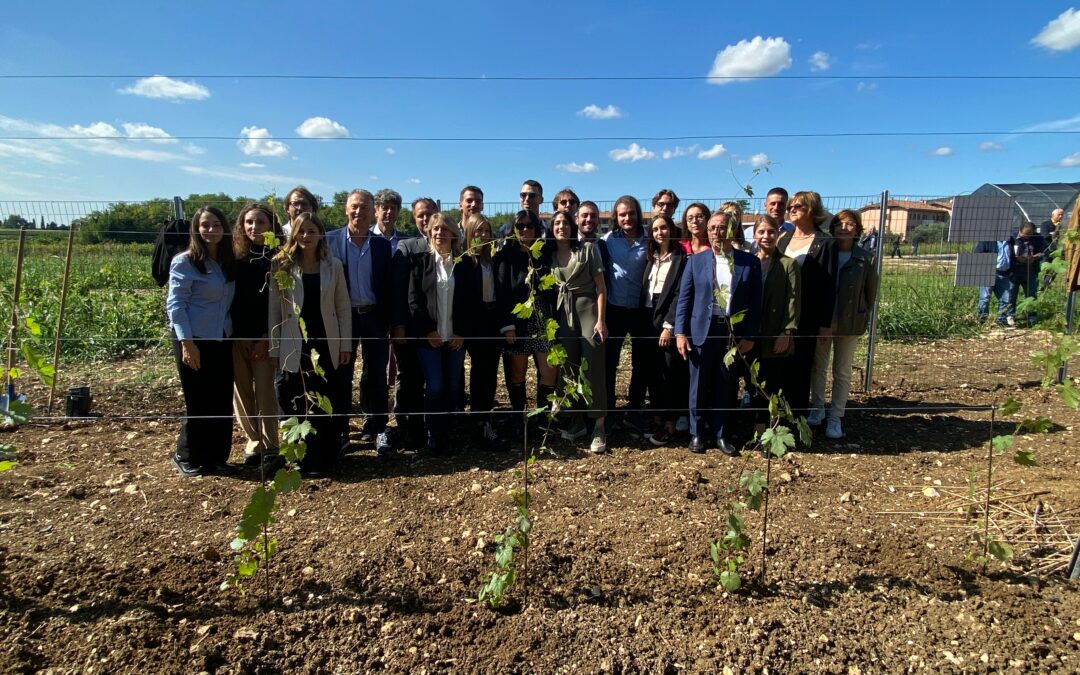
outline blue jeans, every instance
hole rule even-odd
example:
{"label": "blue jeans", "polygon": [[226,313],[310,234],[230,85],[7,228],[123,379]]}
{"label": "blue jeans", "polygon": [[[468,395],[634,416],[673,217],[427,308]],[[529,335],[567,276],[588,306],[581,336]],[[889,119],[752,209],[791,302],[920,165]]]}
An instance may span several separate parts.
{"label": "blue jeans", "polygon": [[425,342],[418,344],[416,351],[425,383],[424,396],[425,413],[432,413],[425,416],[426,427],[430,435],[445,434],[450,428],[450,421],[448,413],[455,411],[457,404],[457,393],[460,388],[466,349],[453,350],[448,346],[433,348]]}
{"label": "blue jeans", "polygon": [[1015,290],[1009,274],[998,272],[993,287],[980,287],[978,306],[978,313],[980,320],[984,321],[988,319],[991,293],[998,299],[997,323],[1005,324],[1006,317],[1014,316],[1014,308],[1013,299]]}

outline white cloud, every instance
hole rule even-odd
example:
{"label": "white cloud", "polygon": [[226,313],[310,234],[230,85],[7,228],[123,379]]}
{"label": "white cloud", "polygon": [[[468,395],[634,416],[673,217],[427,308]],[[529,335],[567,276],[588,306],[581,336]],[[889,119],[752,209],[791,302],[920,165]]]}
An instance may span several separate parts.
{"label": "white cloud", "polygon": [[191,155],[196,155],[194,156],[202,155],[206,153],[206,149],[202,147],[189,143],[184,146],[184,151]]}
{"label": "white cloud", "polygon": [[254,162],[247,162],[239,164],[243,168],[255,169],[258,168],[265,168],[265,165],[260,163]]}
{"label": "white cloud", "polygon": [[47,164],[57,165],[74,163],[75,162],[53,148],[49,143],[23,140],[0,141],[0,157],[12,157],[31,160]]}
{"label": "white cloud", "polygon": [[26,141],[21,144],[9,144],[5,151],[12,154],[19,152],[21,156],[31,158],[27,149],[29,143],[39,146],[38,159],[48,163],[66,163],[59,148],[64,145],[87,152],[124,158],[158,162],[180,160],[183,156],[170,152],[147,148],[143,143],[161,144],[174,143],[175,139],[163,130],[144,123],[122,123],[123,131],[105,122],[94,122],[86,126],[76,124],[67,127],[59,125],[12,118],[0,115],[0,129],[46,138],[59,138],[63,140]]}
{"label": "white cloud", "polygon": [[376,175],[369,175],[369,180],[374,181],[378,180],[378,176]]}
{"label": "white cloud", "polygon": [[598,171],[599,167],[595,164],[588,161],[582,164],[579,164],[575,162],[571,162],[563,164],[556,165],[556,169],[569,173],[592,173]]}
{"label": "white cloud", "polygon": [[719,157],[727,153],[727,150],[723,144],[714,144],[711,148],[702,151],[698,153],[697,158],[701,160],[707,160]]}
{"label": "white cloud", "polygon": [[1080,45],[1080,11],[1070,7],[1056,18],[1052,20],[1031,40],[1032,44],[1054,51],[1068,51]]}
{"label": "white cloud", "polygon": [[286,157],[290,154],[288,145],[279,141],[270,140],[272,136],[267,129],[252,126],[241,129],[244,139],[237,142],[237,146],[245,155],[254,156],[279,157]]}
{"label": "white cloud", "polygon": [[827,53],[823,51],[817,51],[809,57],[809,62],[812,71],[824,71],[829,69],[833,63],[833,58]]}
{"label": "white cloud", "polygon": [[978,151],[982,152],[986,152],[997,151],[1003,150],[1003,146],[1001,143],[989,141],[979,143]]}
{"label": "white cloud", "polygon": [[122,126],[127,137],[151,140],[156,143],[171,144],[177,143],[178,141],[162,129],[143,123],[123,123]]}
{"label": "white cloud", "polygon": [[195,82],[186,82],[159,75],[139,79],[133,84],[120,90],[121,93],[141,96],[154,99],[186,100],[204,100],[210,96],[210,91],[204,86]]}
{"label": "white cloud", "polygon": [[392,147],[386,147],[385,150],[386,154],[392,156],[396,154],[398,152]]}
{"label": "white cloud", "polygon": [[1070,118],[1068,118],[1037,123],[1020,129],[1019,131],[1027,132],[1038,131],[1075,131],[1080,130],[1080,113]]}
{"label": "white cloud", "polygon": [[875,40],[865,40],[867,41],[860,42],[856,44],[856,49],[862,51],[876,51],[882,47],[882,42]]}
{"label": "white cloud", "polygon": [[316,116],[304,120],[296,129],[296,133],[305,138],[321,139],[344,138],[349,137],[349,132],[345,127],[337,122],[326,117]]}
{"label": "white cloud", "polygon": [[609,157],[615,161],[628,161],[635,162],[641,160],[646,160],[656,158],[656,153],[648,150],[635,142],[630,144],[627,148],[620,148],[614,149],[609,152]]}
{"label": "white cloud", "polygon": [[1049,165],[1053,167],[1064,168],[1071,168],[1080,167],[1080,152],[1076,152],[1062,158],[1062,159],[1057,162]]}
{"label": "white cloud", "polygon": [[775,74],[791,66],[790,46],[782,37],[772,38],[764,38],[757,36],[750,40],[742,40],[736,44],[727,46],[717,54],[708,76],[709,83],[721,85],[743,78],[756,78]]}
{"label": "white cloud", "polygon": [[413,177],[415,178],[410,178],[408,182],[412,183],[413,184],[420,184],[421,180],[418,178]]}
{"label": "white cloud", "polygon": [[869,91],[877,90],[879,85],[875,82],[868,82],[860,81],[856,86],[856,91],[860,92]]}
{"label": "white cloud", "polygon": [[662,159],[667,160],[678,157],[692,154],[697,151],[699,145],[695,144],[686,148],[679,146],[672,149],[666,149],[661,152],[660,155]]}
{"label": "white cloud", "polygon": [[618,107],[610,104],[602,108],[595,104],[590,104],[576,113],[577,115],[591,119],[598,120],[616,119],[626,116]]}
{"label": "white cloud", "polygon": [[747,158],[739,160],[738,164],[745,165],[750,165],[753,169],[763,168],[769,165],[770,160],[767,154],[763,152],[757,153]]}
{"label": "white cloud", "polygon": [[952,147],[948,146],[940,146],[933,150],[931,154],[938,157],[945,157],[953,155],[954,151]]}
{"label": "white cloud", "polygon": [[260,184],[266,186],[291,186],[299,184],[311,186],[321,184],[320,181],[308,178],[268,173],[253,173],[226,168],[184,165],[179,167],[181,171],[193,175],[205,176]]}

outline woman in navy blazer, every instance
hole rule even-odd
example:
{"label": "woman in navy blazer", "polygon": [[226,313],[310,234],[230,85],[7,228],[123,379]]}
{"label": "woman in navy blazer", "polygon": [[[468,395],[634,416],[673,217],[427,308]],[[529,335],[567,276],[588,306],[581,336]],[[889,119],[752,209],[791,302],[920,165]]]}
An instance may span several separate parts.
{"label": "woman in navy blazer", "polygon": [[753,255],[732,248],[732,227],[726,214],[712,215],[707,226],[712,249],[691,256],[682,277],[675,318],[676,337],[679,354],[690,363],[690,431],[692,436],[689,449],[700,454],[715,440],[721,451],[730,456],[738,456],[738,450],[725,439],[728,412],[734,405],[733,370],[724,364],[724,357],[733,336],[740,354],[749,353],[759,332],[762,289],[759,261]]}
{"label": "woman in navy blazer", "polygon": [[686,409],[687,373],[686,362],[679,357],[675,337],[675,324],[676,302],[687,256],[679,241],[679,231],[672,219],[665,215],[657,215],[651,220],[648,259],[642,282],[641,305],[650,311],[651,324],[656,342],[644,341],[652,348],[649,389],[652,395],[653,423],[649,439],[654,445],[665,445],[673,439],[678,411]]}
{"label": "woman in navy blazer", "polygon": [[418,357],[425,382],[425,422],[428,434],[427,451],[435,455],[451,453],[449,431],[451,427],[450,413],[455,412],[466,353],[464,349],[465,339],[475,334],[479,291],[471,257],[461,255],[461,235],[455,222],[442,214],[436,214],[429,223],[430,250],[416,259],[410,278],[408,299],[409,311],[407,334],[416,340]]}

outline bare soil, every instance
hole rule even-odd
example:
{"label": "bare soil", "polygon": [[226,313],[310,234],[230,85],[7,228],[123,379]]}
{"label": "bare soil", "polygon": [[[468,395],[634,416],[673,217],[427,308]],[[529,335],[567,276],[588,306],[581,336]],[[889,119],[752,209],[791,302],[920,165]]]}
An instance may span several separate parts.
{"label": "bare soil", "polygon": [[[1073,582],[1030,574],[1036,555],[1020,546],[1013,564],[982,571],[967,558],[978,550],[964,530],[908,513],[938,508],[922,487],[963,486],[972,466],[985,466],[989,437],[1011,426],[984,410],[968,410],[1018,395],[1028,416],[1046,414],[1056,422],[1050,434],[1018,437],[1017,446],[1035,451],[1039,466],[1027,469],[999,459],[996,478],[1032,492],[1062,515],[1080,507],[1080,449],[1074,430],[1079,416],[1041,388],[1026,355],[1041,337],[998,332],[977,339],[884,347],[871,396],[856,394],[839,443],[817,437],[812,447],[773,463],[765,584],[756,581],[762,560],[759,514],[748,514],[752,543],[742,591],[725,593],[713,582],[707,543],[722,534],[722,506],[743,468],[765,466],[760,456],[691,455],[683,446],[656,448],[625,433],[612,434],[613,455],[590,456],[559,446],[562,457],[540,459],[531,473],[535,527],[525,577],[513,589],[511,607],[498,612],[473,601],[493,561],[494,539],[512,520],[508,491],[519,484],[520,455],[465,447],[454,457],[433,459],[408,453],[393,462],[380,462],[369,447],[346,457],[334,479],[312,480],[284,500],[276,529],[281,548],[269,572],[241,592],[218,590],[233,568],[229,541],[258,477],[182,479],[168,465],[181,404],[176,376],[161,355],[79,370],[67,382],[92,385],[95,411],[109,417],[95,422],[36,421],[0,438],[19,447],[20,465],[0,477],[0,672],[209,672],[213,673],[404,672],[831,672],[1080,672],[1080,592]],[[31,400],[44,401],[48,391],[33,386]]]}

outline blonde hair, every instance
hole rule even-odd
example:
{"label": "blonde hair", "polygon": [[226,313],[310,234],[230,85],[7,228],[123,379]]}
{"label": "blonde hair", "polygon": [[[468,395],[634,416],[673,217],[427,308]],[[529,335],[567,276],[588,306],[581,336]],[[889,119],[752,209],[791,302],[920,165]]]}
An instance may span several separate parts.
{"label": "blonde hair", "polygon": [[288,270],[299,264],[298,243],[298,235],[303,226],[310,223],[316,226],[321,236],[316,248],[316,259],[321,260],[328,258],[329,252],[326,242],[326,232],[322,221],[313,212],[303,212],[293,221],[289,238],[280,251],[273,260],[283,269]]}
{"label": "blonde hair", "polygon": [[432,234],[436,225],[442,225],[449,228],[454,235],[454,238],[451,244],[451,255],[456,256],[461,253],[461,232],[456,222],[449,216],[440,212],[431,217],[428,222],[428,238],[430,242],[429,247],[432,252],[436,251],[434,240]]}

